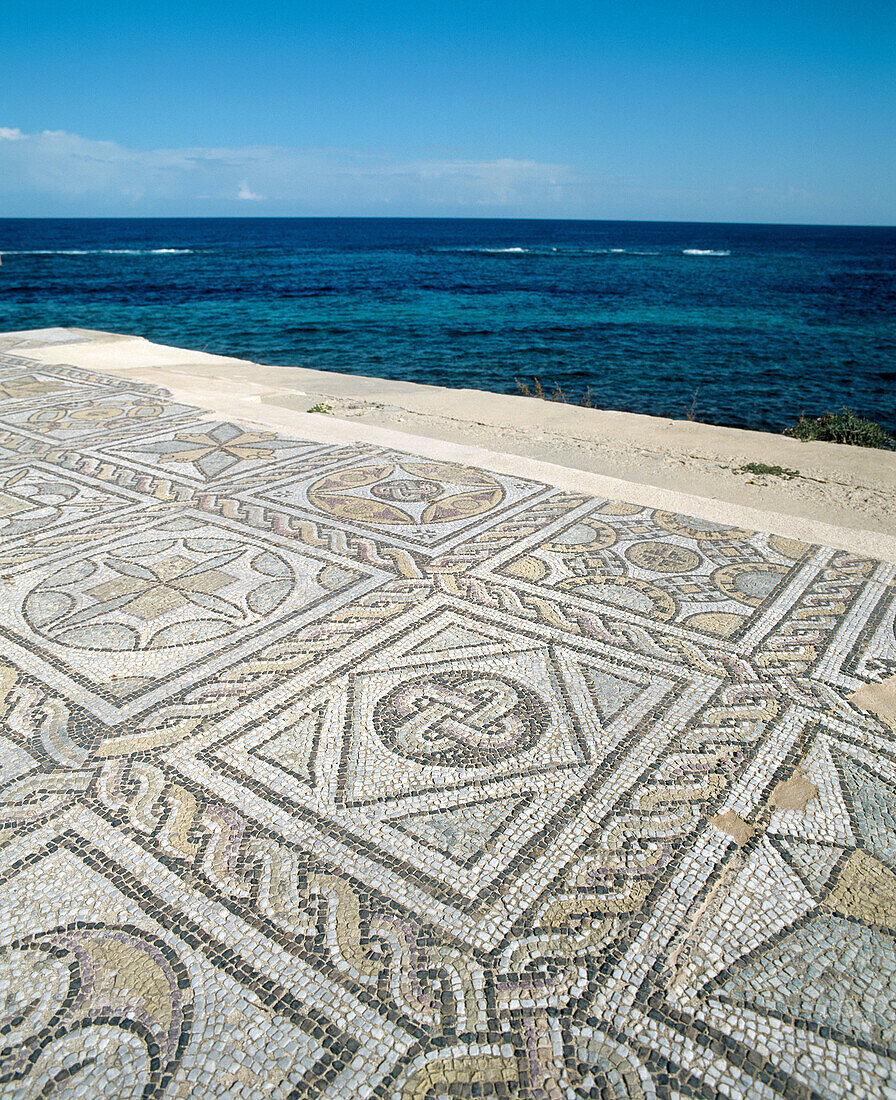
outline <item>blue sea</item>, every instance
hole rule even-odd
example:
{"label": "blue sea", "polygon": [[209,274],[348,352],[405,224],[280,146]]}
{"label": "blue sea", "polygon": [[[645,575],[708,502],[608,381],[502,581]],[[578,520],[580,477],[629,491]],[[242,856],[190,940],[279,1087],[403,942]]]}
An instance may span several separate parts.
{"label": "blue sea", "polygon": [[675,417],[764,430],[780,431],[801,415],[850,407],[896,431],[896,229],[643,222],[453,219],[251,219],[0,220],[0,331],[62,325],[140,334],[151,340],[272,363],[514,393],[519,379],[580,399],[587,390],[598,407]]}

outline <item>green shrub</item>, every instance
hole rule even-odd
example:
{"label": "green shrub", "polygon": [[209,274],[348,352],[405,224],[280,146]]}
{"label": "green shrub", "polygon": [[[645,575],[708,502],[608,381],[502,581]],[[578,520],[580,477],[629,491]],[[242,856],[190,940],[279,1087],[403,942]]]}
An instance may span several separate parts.
{"label": "green shrub", "polygon": [[735,472],[742,473],[747,473],[755,475],[764,475],[781,477],[787,479],[791,479],[801,476],[799,471],[777,465],[772,465],[756,462],[750,462],[738,468]]}
{"label": "green shrub", "polygon": [[861,417],[849,408],[844,408],[841,413],[828,413],[816,418],[801,416],[797,424],[785,430],[784,434],[804,441],[827,441],[872,448],[891,449],[896,446],[896,442],[879,424]]}

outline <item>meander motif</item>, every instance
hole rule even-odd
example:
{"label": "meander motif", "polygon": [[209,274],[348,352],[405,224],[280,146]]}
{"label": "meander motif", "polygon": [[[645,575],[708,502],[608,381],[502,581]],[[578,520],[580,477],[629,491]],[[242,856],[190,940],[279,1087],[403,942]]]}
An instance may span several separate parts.
{"label": "meander motif", "polygon": [[497,1096],[550,1100],[888,1096],[896,1087],[896,728],[848,701],[851,691],[896,672],[896,567],[848,553],[362,445],[330,446],[208,420],[149,388],[0,354],[0,629],[0,1094],[25,1097],[371,1097],[380,1100]]}

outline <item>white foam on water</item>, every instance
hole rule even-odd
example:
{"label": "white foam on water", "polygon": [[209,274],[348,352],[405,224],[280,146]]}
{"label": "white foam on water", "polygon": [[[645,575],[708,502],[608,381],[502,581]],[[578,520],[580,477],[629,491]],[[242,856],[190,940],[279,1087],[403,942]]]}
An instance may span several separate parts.
{"label": "white foam on water", "polygon": [[720,257],[731,256],[730,251],[726,250],[696,249],[685,249],[681,251],[686,255],[713,256]]}
{"label": "white foam on water", "polygon": [[158,248],[160,249],[44,249],[22,250],[1,250],[0,255],[143,255],[166,254],[190,254],[196,250],[190,249]]}
{"label": "white foam on water", "polygon": [[443,247],[437,251],[470,254],[529,254],[539,256],[549,256],[572,257],[592,255],[658,256],[660,252],[653,250],[643,250],[620,248],[591,248],[574,245],[566,246],[545,246],[526,248],[516,246],[502,248],[477,246],[457,247]]}

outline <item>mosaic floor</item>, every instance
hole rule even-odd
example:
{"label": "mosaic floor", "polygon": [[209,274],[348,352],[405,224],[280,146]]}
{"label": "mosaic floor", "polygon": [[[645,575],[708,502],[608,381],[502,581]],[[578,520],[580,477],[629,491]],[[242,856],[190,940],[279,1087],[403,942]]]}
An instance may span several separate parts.
{"label": "mosaic floor", "polygon": [[153,387],[29,361],[27,351],[0,355],[0,662],[2,875],[0,879],[0,1094],[4,1097],[345,1097],[417,1100],[488,1096],[539,1098],[896,1097],[896,730],[846,701],[858,686],[896,673],[896,567],[836,551],[357,443],[330,446],[211,420]]}

